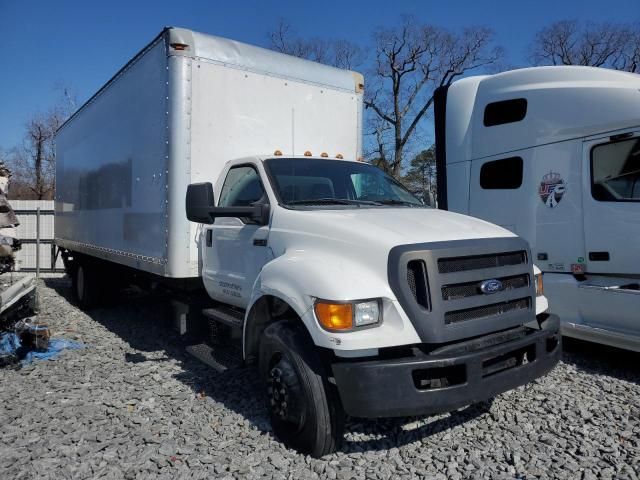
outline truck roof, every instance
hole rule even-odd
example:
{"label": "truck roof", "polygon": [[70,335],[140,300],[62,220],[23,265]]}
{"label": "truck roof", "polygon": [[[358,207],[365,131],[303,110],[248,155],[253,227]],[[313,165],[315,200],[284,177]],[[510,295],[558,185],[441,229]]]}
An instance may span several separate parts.
{"label": "truck roof", "polygon": [[[256,46],[179,27],[165,27],[155,38],[132,58],[90,98],[58,128],[61,129],[87,105],[106,90],[117,78],[160,41],[165,41],[168,56],[178,55],[190,57],[248,71],[271,75],[351,92],[358,92],[364,90],[364,76],[358,72],[337,68]],[[169,48],[174,45],[179,45],[179,48]]]}
{"label": "truck roof", "polygon": [[486,76],[476,76],[462,79],[452,84],[447,92],[446,123],[447,164],[509,152],[540,145],[609,132],[640,125],[640,75],[601,68],[574,66],[552,66],[527,68]]}

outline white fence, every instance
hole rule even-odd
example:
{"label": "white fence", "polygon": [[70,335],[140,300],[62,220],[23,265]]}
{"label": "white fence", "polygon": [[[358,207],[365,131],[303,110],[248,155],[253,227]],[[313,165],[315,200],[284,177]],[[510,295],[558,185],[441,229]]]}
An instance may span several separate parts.
{"label": "white fence", "polygon": [[[9,200],[11,205],[20,223],[17,229],[17,237],[22,241],[22,249],[16,252],[16,271],[35,272],[37,265],[37,256],[39,256],[39,267],[41,272],[52,272],[52,252],[54,233],[54,200]],[[53,271],[63,271],[62,260],[58,258]],[[38,209],[40,209],[39,218],[40,227],[39,232],[40,244],[38,253],[36,242],[38,230]]]}

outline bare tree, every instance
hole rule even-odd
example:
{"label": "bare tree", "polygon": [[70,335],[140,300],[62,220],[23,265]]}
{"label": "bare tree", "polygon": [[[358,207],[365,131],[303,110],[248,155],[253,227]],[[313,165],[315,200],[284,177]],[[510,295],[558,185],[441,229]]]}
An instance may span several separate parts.
{"label": "bare tree", "polygon": [[334,66],[339,68],[354,69],[361,65],[365,59],[364,51],[358,46],[346,40],[325,40],[318,38],[302,39],[285,20],[281,19],[275,29],[269,33],[270,47],[274,50],[294,56]]}
{"label": "bare tree", "polygon": [[418,126],[433,105],[433,94],[437,87],[448,85],[457,78],[471,71],[496,64],[502,56],[502,48],[491,46],[492,33],[489,29],[481,27],[466,28],[459,34],[429,24],[417,24],[412,18],[405,18],[399,27],[380,29],[374,33],[375,47],[375,66],[365,100],[365,107],[374,112],[378,119],[388,126],[391,137],[392,155],[388,162],[387,170],[396,177],[400,176],[405,149],[414,136]]}
{"label": "bare tree", "polygon": [[640,26],[608,22],[582,24],[574,20],[563,20],[551,24],[538,32],[530,48],[530,60],[533,65],[576,65],[600,67],[604,67],[633,72],[640,70],[639,57]]}
{"label": "bare tree", "polygon": [[52,199],[55,186],[55,153],[54,138],[57,130],[64,122],[75,108],[76,103],[75,96],[67,87],[56,87],[60,92],[61,98],[57,105],[44,114],[36,114],[26,122],[23,146],[14,148],[7,157],[7,163],[13,171],[12,187],[10,192],[11,198]]}
{"label": "bare tree", "polygon": [[640,73],[640,21],[631,27],[631,38],[629,44],[625,50],[624,57],[623,70],[630,72]]}

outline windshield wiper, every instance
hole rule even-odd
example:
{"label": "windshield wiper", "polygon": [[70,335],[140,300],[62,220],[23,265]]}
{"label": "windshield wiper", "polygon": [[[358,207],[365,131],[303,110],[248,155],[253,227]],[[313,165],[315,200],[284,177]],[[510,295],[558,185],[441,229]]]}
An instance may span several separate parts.
{"label": "windshield wiper", "polygon": [[378,202],[356,200],[339,198],[321,198],[317,199],[312,199],[294,200],[285,203],[288,205],[312,205],[317,204],[328,205],[332,204],[339,205],[376,205]]}
{"label": "windshield wiper", "polygon": [[395,199],[384,199],[380,200],[377,200],[376,203],[384,205],[403,205],[415,207],[420,207],[424,206],[424,205],[412,202],[399,200]]}

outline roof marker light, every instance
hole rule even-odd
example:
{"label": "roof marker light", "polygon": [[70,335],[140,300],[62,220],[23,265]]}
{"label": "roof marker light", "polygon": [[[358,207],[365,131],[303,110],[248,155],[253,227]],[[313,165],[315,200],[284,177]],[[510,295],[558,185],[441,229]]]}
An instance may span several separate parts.
{"label": "roof marker light", "polygon": [[344,158],[342,154],[338,153],[335,158],[338,159],[342,159]]}
{"label": "roof marker light", "polygon": [[312,153],[309,151],[305,151],[304,154],[304,156],[308,156],[308,157],[312,156]]}
{"label": "roof marker light", "polygon": [[171,43],[170,46],[175,50],[176,50],[182,51],[187,49],[190,47],[186,44],[180,43]]}
{"label": "roof marker light", "polygon": [[275,156],[282,156],[282,152],[279,150],[275,150],[273,154]]}
{"label": "roof marker light", "polygon": [[322,152],[320,156],[324,158],[327,158],[328,156],[329,155],[325,152]]}

